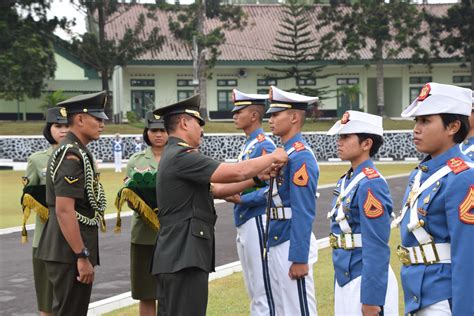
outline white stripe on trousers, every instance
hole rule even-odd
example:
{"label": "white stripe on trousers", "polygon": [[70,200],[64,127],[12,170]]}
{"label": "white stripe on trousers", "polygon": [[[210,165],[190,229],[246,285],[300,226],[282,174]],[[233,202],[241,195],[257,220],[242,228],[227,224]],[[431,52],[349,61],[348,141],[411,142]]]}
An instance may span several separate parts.
{"label": "white stripe on trousers", "polygon": [[115,171],[117,171],[121,170],[122,166],[122,152],[120,151],[116,151],[118,152],[114,152],[114,159]]}

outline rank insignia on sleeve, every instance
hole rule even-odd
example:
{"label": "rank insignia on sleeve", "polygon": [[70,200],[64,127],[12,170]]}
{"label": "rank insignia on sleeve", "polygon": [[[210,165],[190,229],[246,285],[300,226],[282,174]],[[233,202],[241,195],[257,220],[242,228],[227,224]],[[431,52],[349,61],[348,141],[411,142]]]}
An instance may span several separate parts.
{"label": "rank insignia on sleeve", "polygon": [[307,172],[306,165],[304,162],[303,164],[298,171],[295,172],[293,176],[293,183],[298,186],[306,186],[309,180],[309,176]]}
{"label": "rank insignia on sleeve", "polygon": [[304,150],[305,148],[304,144],[300,142],[295,142],[293,145],[293,146],[297,152]]}
{"label": "rank insignia on sleeve", "polygon": [[469,169],[469,166],[461,159],[457,157],[450,159],[447,164],[452,171],[456,174],[457,174],[465,170]]}
{"label": "rank insignia on sleeve", "polygon": [[371,168],[367,167],[362,169],[363,173],[368,177],[366,178],[371,179],[376,178],[380,176],[377,171]]}
{"label": "rank insignia on sleeve", "polygon": [[25,186],[29,184],[29,178],[25,176],[23,176],[22,179],[23,185]]}
{"label": "rank insignia on sleeve", "polygon": [[262,142],[266,139],[264,134],[258,134],[256,138],[257,138],[258,142]]}
{"label": "rank insignia on sleeve", "polygon": [[465,197],[459,206],[459,219],[464,223],[473,225],[474,223],[474,213],[470,211],[474,210],[474,185],[471,185]]}
{"label": "rank insignia on sleeve", "polygon": [[64,178],[68,184],[73,184],[79,180],[77,177],[69,176],[65,176]]}
{"label": "rank insignia on sleeve", "polygon": [[365,201],[363,206],[364,208],[364,212],[367,217],[372,219],[380,217],[383,214],[384,210],[382,203],[375,197],[370,189],[369,188],[367,195],[366,201]]}

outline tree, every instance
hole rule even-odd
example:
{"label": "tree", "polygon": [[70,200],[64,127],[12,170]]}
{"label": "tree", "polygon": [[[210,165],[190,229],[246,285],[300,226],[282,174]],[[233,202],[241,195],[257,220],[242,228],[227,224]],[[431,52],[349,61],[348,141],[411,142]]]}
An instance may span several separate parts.
{"label": "tree", "polygon": [[25,0],[15,1],[0,1],[0,97],[7,100],[16,100],[18,105],[18,120],[20,117],[19,104],[25,97],[32,98],[39,98],[45,85],[43,81],[54,77],[56,66],[52,41],[53,31],[58,27],[66,28],[68,22],[64,19],[60,20],[56,17],[49,19],[46,14],[49,7],[49,2],[40,0]]}
{"label": "tree", "polygon": [[57,90],[47,94],[43,99],[43,103],[39,107],[46,111],[48,109],[54,107],[56,107],[58,103],[63,101],[67,99],[68,98],[64,96],[63,91],[64,90]]}
{"label": "tree", "polygon": [[[117,38],[113,36],[108,36],[105,31],[106,25],[124,14],[133,7],[136,3],[125,4],[118,0],[98,0],[94,1],[86,0],[70,0],[81,10],[86,10],[89,21],[89,31],[81,36],[74,39],[72,45],[72,49],[76,54],[84,63],[98,72],[102,81],[102,90],[109,91],[109,80],[113,73],[114,66],[125,66],[131,61],[149,50],[160,48],[164,40],[163,36],[159,35],[159,29],[155,26],[145,39],[143,33],[146,19],[145,14],[140,14],[137,19],[133,28],[127,28],[122,38]],[[110,101],[106,108],[110,114]]]}
{"label": "tree", "polygon": [[364,49],[370,49],[371,59],[376,65],[376,88],[378,115],[384,115],[384,61],[397,56],[404,50],[409,48],[412,52],[412,61],[427,61],[428,53],[420,46],[419,41],[426,33],[420,29],[422,14],[418,11],[416,6],[405,1],[391,1],[387,3],[382,0],[361,0],[352,4],[347,4],[347,1],[332,0],[330,6],[323,6],[318,18],[319,20],[318,27],[331,27],[331,31],[322,36],[319,53],[322,58],[337,59],[342,62],[347,62],[353,59],[363,58]]}
{"label": "tree", "polygon": [[442,47],[446,53],[452,55],[457,53],[459,59],[464,63],[470,63],[471,81],[471,89],[474,89],[474,5],[474,1],[470,0],[463,0],[449,8],[446,15],[440,17],[431,14],[424,10],[426,20],[430,26],[429,29],[431,37],[431,49],[437,57],[440,57]]}
{"label": "tree", "polygon": [[[177,12],[175,16],[170,16],[169,23],[169,27],[175,38],[183,40],[192,49],[193,55],[193,79],[199,83],[195,88],[195,93],[200,93],[202,100],[206,101],[207,80],[212,74],[208,71],[215,66],[218,56],[220,55],[219,46],[225,42],[224,30],[229,30],[242,29],[246,24],[246,18],[244,13],[240,7],[220,4],[218,0],[197,0],[192,4],[184,6],[179,5],[171,5],[161,4],[161,9]],[[204,26],[206,19],[217,19],[222,23],[213,29],[205,30]],[[200,109],[202,117],[207,121],[207,104],[202,103]]]}
{"label": "tree", "polygon": [[311,66],[315,61],[314,52],[318,45],[310,29],[311,24],[308,18],[309,11],[315,7],[306,7],[295,0],[289,0],[283,7],[284,17],[280,23],[277,37],[274,39],[275,43],[273,46],[274,51],[270,52],[274,59],[274,62],[283,66],[275,67],[266,67],[267,70],[281,74],[269,76],[268,79],[282,80],[293,78],[295,79],[296,88],[291,90],[301,94],[313,96],[317,96],[322,100],[328,92],[328,86],[310,88],[302,82],[313,79],[316,83],[318,78],[327,78],[329,75],[322,76],[317,74],[326,66]]}

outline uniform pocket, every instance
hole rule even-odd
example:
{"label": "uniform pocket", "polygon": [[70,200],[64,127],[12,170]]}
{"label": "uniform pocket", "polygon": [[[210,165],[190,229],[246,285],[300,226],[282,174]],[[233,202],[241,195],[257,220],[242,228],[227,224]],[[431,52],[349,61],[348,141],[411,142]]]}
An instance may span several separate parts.
{"label": "uniform pocket", "polygon": [[211,234],[212,228],[206,223],[202,221],[195,218],[194,218],[192,219],[191,220],[191,233],[196,237],[204,239],[211,239]]}

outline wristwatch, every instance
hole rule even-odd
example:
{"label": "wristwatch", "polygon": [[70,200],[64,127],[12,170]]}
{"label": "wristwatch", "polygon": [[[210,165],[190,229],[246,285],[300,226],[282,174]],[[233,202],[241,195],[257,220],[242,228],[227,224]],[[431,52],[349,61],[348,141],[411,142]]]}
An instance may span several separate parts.
{"label": "wristwatch", "polygon": [[88,258],[90,256],[90,252],[89,252],[88,248],[84,247],[81,251],[80,253],[76,253],[76,257],[77,259],[82,258]]}

